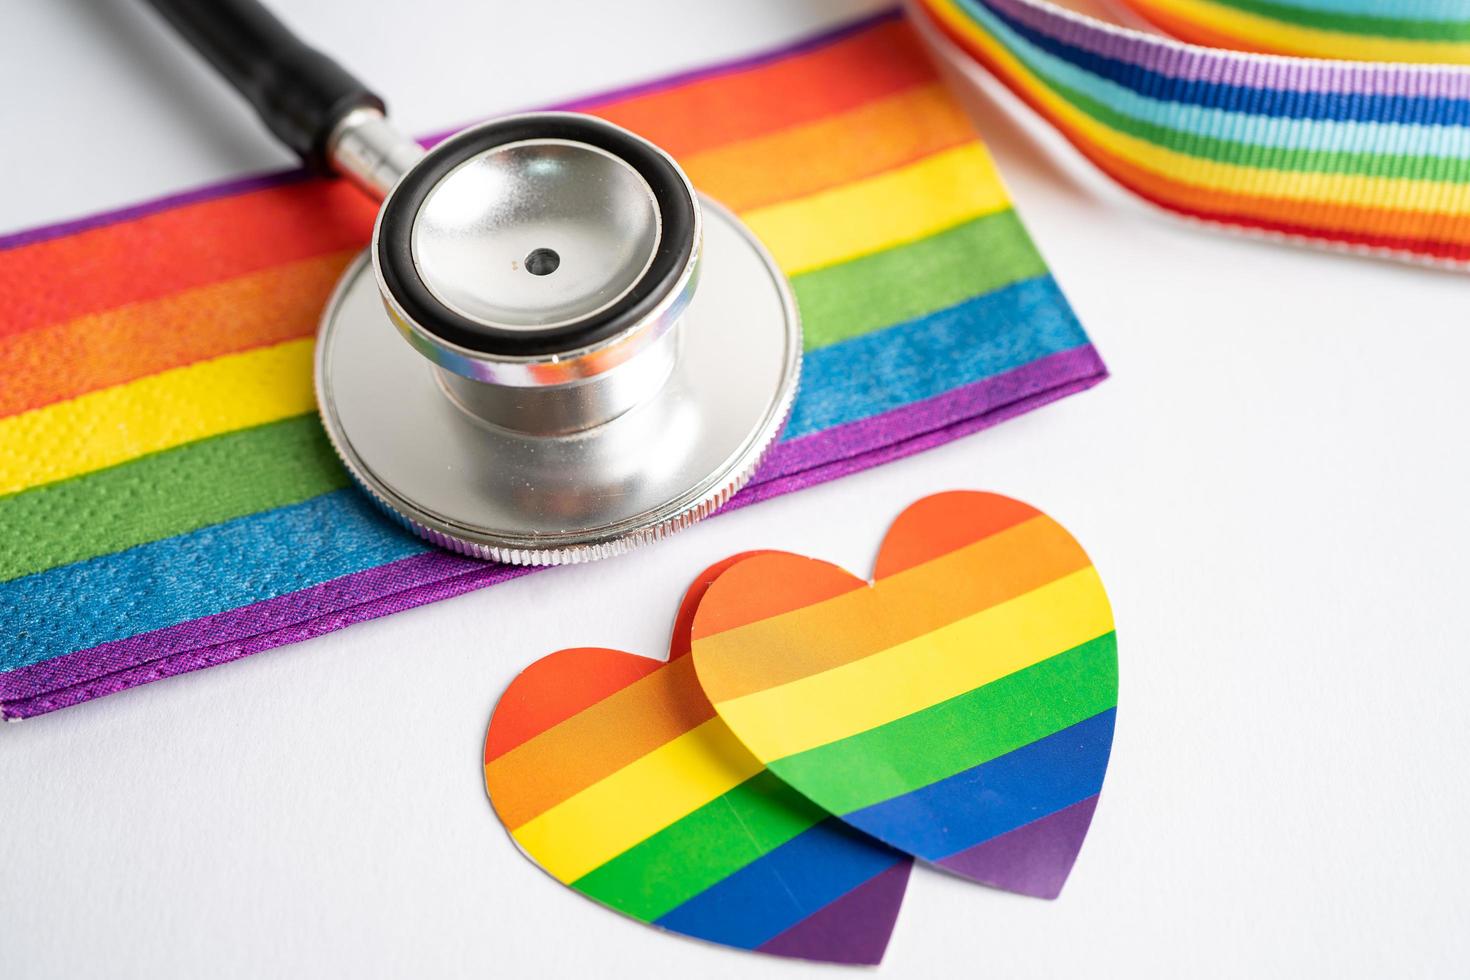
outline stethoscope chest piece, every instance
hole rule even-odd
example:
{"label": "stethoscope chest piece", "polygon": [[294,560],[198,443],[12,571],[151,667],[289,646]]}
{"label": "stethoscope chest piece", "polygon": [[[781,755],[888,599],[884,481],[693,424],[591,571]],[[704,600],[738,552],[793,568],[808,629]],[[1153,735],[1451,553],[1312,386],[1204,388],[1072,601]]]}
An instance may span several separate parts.
{"label": "stethoscope chest piece", "polygon": [[352,263],[323,316],[317,352],[317,395],[327,433],[350,472],[380,505],[421,536],[462,553],[517,564],[560,564],[613,555],[681,529],[719,506],[744,484],[783,426],[796,389],[801,353],[801,328],[788,283],[765,250],[731,213],[697,194],[676,164],[653,145],[609,123],[576,114],[549,113],[505,119],[472,128],[442,143],[409,167],[384,200],[371,247]]}

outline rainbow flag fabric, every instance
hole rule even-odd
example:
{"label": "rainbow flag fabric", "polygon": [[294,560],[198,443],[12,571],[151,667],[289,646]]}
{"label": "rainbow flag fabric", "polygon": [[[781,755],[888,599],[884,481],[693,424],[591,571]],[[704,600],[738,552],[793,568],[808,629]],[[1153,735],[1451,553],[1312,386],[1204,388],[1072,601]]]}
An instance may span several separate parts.
{"label": "rainbow flag fabric", "polygon": [[925,33],[945,61],[980,63],[1046,119],[1103,172],[1147,201],[1178,213],[1259,234],[1433,264],[1470,266],[1470,28],[1470,5],[1450,0],[1128,0],[1145,18],[1186,40],[1250,52],[1199,46],[1119,27],[1036,0],[909,0]]}
{"label": "rainbow flag fabric", "polygon": [[[168,676],[209,666],[526,573],[440,552],[402,531],[349,486],[315,418],[310,362],[317,318],[340,271],[369,238],[374,207],[348,185],[287,174],[242,180],[0,240],[0,293],[8,312],[0,331],[0,709],[8,719],[35,715]],[[664,145],[682,162],[696,184],[741,213],[792,278],[807,333],[804,378],[786,433],[739,501],[749,504],[952,440],[1099,382],[1106,371],[1015,214],[986,151],[942,85],[909,25],[894,13],[763,55],[579,102],[573,107],[605,116]]]}

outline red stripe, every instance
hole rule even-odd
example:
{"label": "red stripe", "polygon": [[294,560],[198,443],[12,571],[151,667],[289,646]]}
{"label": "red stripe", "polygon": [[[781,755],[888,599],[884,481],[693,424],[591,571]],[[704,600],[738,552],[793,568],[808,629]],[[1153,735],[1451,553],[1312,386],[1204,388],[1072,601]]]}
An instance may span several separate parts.
{"label": "red stripe", "polygon": [[882,543],[874,570],[874,579],[882,579],[925,563],[984,539],[1039,515],[1039,511],[1029,505],[1001,495],[968,491],[955,491],[929,496],[908,507],[891,525]]}
{"label": "red stripe", "polygon": [[676,156],[702,152],[824,118],[917,85],[934,81],[938,77],[910,26],[902,21],[887,22],[801,56],[643,96],[592,107],[588,110],[648,137]]}
{"label": "red stripe", "polygon": [[0,253],[0,295],[7,313],[0,325],[0,336],[12,335],[44,325],[161,296],[273,266],[361,246],[370,235],[376,208],[359,191],[341,181],[311,181],[251,192],[194,204]]}
{"label": "red stripe", "polygon": [[688,655],[691,651],[692,629],[693,621],[703,597],[716,579],[732,566],[750,557],[776,553],[769,550],[752,550],[733,555],[708,567],[698,575],[685,593],[675,619],[670,644],[669,661]]}
{"label": "red stripe", "polygon": [[737,563],[722,576],[721,601],[703,608],[692,638],[699,639],[815,605],[856,590],[866,589],[869,583],[830,563],[790,553],[772,551],[763,553],[762,560],[753,564]]}
{"label": "red stripe", "polygon": [[[342,181],[307,181],[198,202],[66,236],[0,252],[0,299],[7,309],[0,336],[170,294],[280,264],[362,245],[368,240],[376,208],[357,191]],[[795,57],[597,106],[591,110],[648,136],[678,155],[704,151],[830,115],[936,78],[907,24],[887,22]]]}
{"label": "red stripe", "polygon": [[559,651],[533,663],[517,677],[495,708],[486,738],[484,759],[487,763],[608,697],[663,666],[663,662],[603,648],[574,648]]}

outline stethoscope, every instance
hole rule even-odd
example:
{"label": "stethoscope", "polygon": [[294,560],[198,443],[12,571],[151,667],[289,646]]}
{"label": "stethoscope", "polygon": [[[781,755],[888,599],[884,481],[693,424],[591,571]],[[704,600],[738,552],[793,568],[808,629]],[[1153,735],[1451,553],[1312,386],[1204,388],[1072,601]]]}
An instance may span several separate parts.
{"label": "stethoscope", "polygon": [[252,103],[267,126],[315,171],[344,175],[381,203],[370,246],[346,270],[321,318],[315,363],[317,400],[324,427],[349,473],[380,506],[422,537],[464,554],[518,564],[562,564],[614,555],[686,527],[719,507],[745,483],[782,429],[796,389],[801,357],[801,327],[789,285],[764,248],[728,210],[699,194],[669,155],[629,131],[591,116],[562,112],[515,115],[469,128],[425,151],[386,121],[383,101],[335,62],[303,43],[254,0],[148,0]]}

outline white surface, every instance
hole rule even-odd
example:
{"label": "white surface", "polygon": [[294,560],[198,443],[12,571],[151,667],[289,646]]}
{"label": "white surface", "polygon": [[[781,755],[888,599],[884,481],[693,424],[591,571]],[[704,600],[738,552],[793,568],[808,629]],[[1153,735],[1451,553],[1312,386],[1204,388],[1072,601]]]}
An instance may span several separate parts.
{"label": "white surface", "polygon": [[[922,456],[716,519],[653,549],[611,563],[549,572],[0,730],[0,969],[12,977],[270,976],[815,975],[818,969],[669,938],[592,905],[530,867],[501,830],[480,787],[480,740],[493,702],[520,666],[561,646],[596,643],[659,656],[681,588],[704,565],[741,548],[784,546],[866,571],[886,523],[911,499],[949,487],[991,488],[1032,501],[1068,524],[1093,555],[1110,588],[1119,624],[1122,688],[1115,755],[1093,830],[1062,898],[1053,904],[1007,896],[919,870],[883,968],[884,975],[1082,976],[1461,975],[1470,956],[1467,746],[1470,509],[1465,508],[1469,283],[1447,274],[1253,243],[1169,222],[1130,203],[1003,100],[981,119],[1024,216],[1115,375],[1100,388]],[[0,123],[11,151],[0,154],[0,223],[10,228],[63,218],[283,162],[227,94],[127,3],[10,3],[0,42]],[[771,45],[842,15],[838,0],[731,4],[523,2],[279,2],[290,21],[382,86],[408,130],[425,131]]]}

